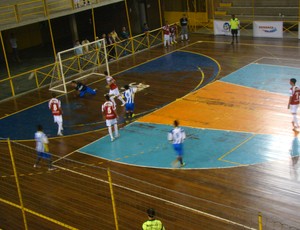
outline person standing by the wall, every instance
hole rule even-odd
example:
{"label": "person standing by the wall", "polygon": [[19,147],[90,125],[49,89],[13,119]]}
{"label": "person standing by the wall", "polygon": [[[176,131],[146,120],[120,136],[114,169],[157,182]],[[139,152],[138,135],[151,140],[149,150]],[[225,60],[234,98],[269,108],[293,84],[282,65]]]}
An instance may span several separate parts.
{"label": "person standing by the wall", "polygon": [[15,61],[19,63],[21,63],[21,59],[19,57],[18,47],[17,42],[17,38],[16,38],[14,33],[11,33],[10,38],[9,42],[10,41],[11,48],[12,48],[14,62]]}
{"label": "person standing by the wall", "polygon": [[235,17],[235,15],[232,15],[232,17],[229,24],[230,24],[230,28],[232,36],[232,40],[231,44],[234,44],[234,37],[236,41],[236,43],[238,43],[238,39],[237,39],[239,27],[240,26],[240,22],[239,22],[238,18]]}
{"label": "person standing by the wall", "polygon": [[185,14],[182,15],[184,16],[180,19],[181,33],[181,41],[183,42],[184,40],[188,41],[188,20]]}

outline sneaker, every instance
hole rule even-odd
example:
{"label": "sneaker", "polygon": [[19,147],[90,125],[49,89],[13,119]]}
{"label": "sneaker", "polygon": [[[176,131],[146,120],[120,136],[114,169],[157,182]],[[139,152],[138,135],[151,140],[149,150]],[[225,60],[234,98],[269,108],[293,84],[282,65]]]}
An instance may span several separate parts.
{"label": "sneaker", "polygon": [[120,137],[120,134],[119,134],[115,136],[115,140],[116,139]]}
{"label": "sneaker", "polygon": [[184,167],[186,164],[184,161],[180,166],[180,167]]}
{"label": "sneaker", "polygon": [[39,168],[42,167],[36,164],[34,164],[33,167],[35,168]]}
{"label": "sneaker", "polygon": [[111,139],[111,143],[112,142],[116,139],[112,137]]}
{"label": "sneaker", "polygon": [[48,171],[52,171],[56,169],[54,167],[50,167],[49,166]]}
{"label": "sneaker", "polygon": [[60,132],[56,134],[59,136],[63,136],[64,135]]}
{"label": "sneaker", "polygon": [[120,105],[123,107],[124,107],[126,103],[124,102],[124,103]]}

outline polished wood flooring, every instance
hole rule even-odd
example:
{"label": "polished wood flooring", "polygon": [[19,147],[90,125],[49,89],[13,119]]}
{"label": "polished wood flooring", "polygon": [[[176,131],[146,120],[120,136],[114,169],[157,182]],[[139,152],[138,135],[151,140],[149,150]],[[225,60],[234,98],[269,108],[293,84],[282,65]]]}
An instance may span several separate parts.
{"label": "polished wood flooring", "polygon": [[[107,161],[82,154],[76,150],[108,133],[105,129],[83,134],[51,139],[50,149],[59,156],[89,164],[93,164],[105,169],[109,168],[113,173],[112,177],[114,183],[161,198],[157,199],[130,191],[117,186],[114,187],[119,225],[119,229],[140,229],[142,222],[147,219],[145,210],[152,205],[157,211],[157,217],[163,221],[167,229],[258,229],[258,213],[262,212],[265,229],[300,229],[300,187],[298,175],[299,164],[295,158],[290,161],[272,162],[256,165],[223,169],[173,170],[146,168],[125,165]],[[71,175],[71,172],[60,170],[61,171],[40,175],[38,182],[32,177],[23,179],[21,185],[24,193],[25,205],[37,213],[50,217],[77,229],[115,229],[108,186],[98,185],[86,177],[86,181]],[[110,70],[114,74],[160,56],[177,48],[206,55],[218,61],[221,66],[221,71],[217,78],[221,78],[238,69],[262,57],[299,58],[298,40],[256,39],[242,37],[239,44],[230,45],[230,38],[199,35],[193,35],[189,44],[181,43],[167,50],[162,47],[156,47],[152,49],[110,64]],[[179,88],[167,94],[162,93],[152,101],[150,95],[139,96],[139,111],[149,110],[172,101],[193,89],[197,83],[186,82],[184,86],[177,86],[172,82],[159,82],[148,76],[148,80],[158,91],[154,93],[164,92],[166,85]],[[31,93],[1,103],[0,110],[1,117],[27,108],[50,98],[50,93],[46,88],[37,92]],[[23,229],[20,210],[0,201],[0,228],[7,229]],[[30,229],[66,229],[66,228],[28,212],[27,217]],[[105,171],[100,173],[92,169],[88,173],[102,180],[106,177]],[[91,98],[88,103],[99,109],[99,101]],[[64,188],[64,184],[72,186],[65,178],[74,179],[73,188]],[[21,143],[34,148],[34,142],[26,141]],[[61,167],[68,167],[71,163],[61,161]],[[26,174],[32,172],[32,168],[26,168]],[[126,76],[132,81],[140,81],[132,77]],[[77,167],[76,171],[87,173],[82,169]],[[117,79],[121,82],[126,82],[121,78]],[[17,199],[17,193],[11,196]],[[252,228],[244,227],[235,223],[241,224]],[[91,193],[84,193],[88,189]],[[2,199],[9,200],[9,196]],[[29,196],[34,193],[36,197]],[[144,182],[136,181],[133,178]]]}

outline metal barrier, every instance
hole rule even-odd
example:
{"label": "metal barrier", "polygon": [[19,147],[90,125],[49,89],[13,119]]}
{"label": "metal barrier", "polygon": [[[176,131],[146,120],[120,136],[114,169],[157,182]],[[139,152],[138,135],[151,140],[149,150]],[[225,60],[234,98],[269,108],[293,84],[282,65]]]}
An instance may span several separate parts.
{"label": "metal barrier", "polygon": [[[32,70],[17,74],[13,75],[9,73],[7,78],[3,79],[0,79],[0,86],[3,90],[0,96],[0,100],[3,100],[13,96],[19,95],[23,93],[41,88],[49,85],[54,74],[57,74],[56,63],[52,61],[53,57],[49,58],[49,64]],[[152,47],[158,45],[162,43],[162,32],[161,28],[149,31],[147,34],[140,34],[125,40],[120,41],[110,45],[107,45],[107,53],[109,61],[117,60],[125,56],[134,54],[141,51]],[[69,58],[64,62],[80,63],[80,59],[85,58],[74,55],[74,56]],[[79,69],[70,68],[70,71],[74,71],[79,73]],[[101,64],[104,62],[100,62]]]}

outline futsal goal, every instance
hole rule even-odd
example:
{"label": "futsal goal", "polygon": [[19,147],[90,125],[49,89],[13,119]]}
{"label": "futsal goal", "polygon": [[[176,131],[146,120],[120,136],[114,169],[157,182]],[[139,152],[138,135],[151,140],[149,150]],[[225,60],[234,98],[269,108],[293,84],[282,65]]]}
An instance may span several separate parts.
{"label": "futsal goal", "polygon": [[92,42],[86,42],[83,44],[78,43],[74,47],[57,53],[55,65],[52,74],[49,90],[61,93],[68,93],[69,83],[73,81],[82,81],[87,79],[85,78],[90,78],[91,81],[96,80],[99,75],[103,76],[102,73],[106,70],[109,74],[109,68],[107,56],[107,51],[105,41],[104,39],[100,39]]}

